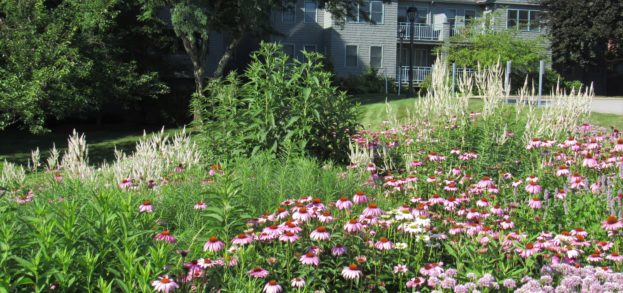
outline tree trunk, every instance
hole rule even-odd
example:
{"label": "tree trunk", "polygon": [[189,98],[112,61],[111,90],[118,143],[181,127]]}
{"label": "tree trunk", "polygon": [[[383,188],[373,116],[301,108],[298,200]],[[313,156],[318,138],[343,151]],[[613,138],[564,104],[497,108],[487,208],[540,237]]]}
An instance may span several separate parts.
{"label": "tree trunk", "polygon": [[[185,50],[190,58],[193,66],[193,73],[195,84],[195,94],[199,96],[203,96],[203,91],[205,84],[205,66],[206,58],[208,47],[208,39],[204,40],[202,39],[194,41],[187,37],[182,37],[182,39]],[[200,114],[197,110],[193,109],[193,120],[197,121],[201,118]]]}
{"label": "tree trunk", "polygon": [[236,49],[242,38],[242,34],[236,34],[226,49],[217,66],[214,72],[214,77],[222,77],[224,73],[225,68],[228,63],[233,55],[234,49]]}

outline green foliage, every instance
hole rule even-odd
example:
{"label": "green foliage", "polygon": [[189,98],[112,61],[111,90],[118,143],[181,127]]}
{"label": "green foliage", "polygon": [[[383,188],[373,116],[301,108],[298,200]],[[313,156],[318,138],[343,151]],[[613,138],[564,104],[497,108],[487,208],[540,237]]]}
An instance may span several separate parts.
{"label": "green foliage", "polygon": [[[378,70],[373,68],[369,68],[364,74],[358,75],[354,75],[342,78],[337,78],[336,82],[339,86],[341,88],[345,90],[350,94],[356,94],[385,93],[385,85],[386,83],[384,78],[378,74]],[[393,80],[387,82],[393,86]]]}
{"label": "green foliage", "polygon": [[214,80],[208,84],[206,98],[196,96],[193,101],[194,111],[201,113],[202,120],[196,123],[200,131],[199,138],[206,151],[218,157],[234,157],[254,154],[262,150],[277,154],[307,151],[323,159],[332,159],[342,161],[346,158],[349,138],[357,127],[357,112],[355,107],[349,102],[345,93],[337,90],[331,83],[332,74],[322,69],[321,55],[314,53],[305,53],[305,61],[292,60],[275,44],[262,44],[261,49],[253,54],[251,63],[245,73],[240,76],[232,72],[225,80]]}
{"label": "green foliage", "polygon": [[122,106],[145,97],[154,97],[167,91],[167,87],[157,81],[157,74],[153,72],[141,73],[135,61],[123,58],[123,50],[118,47],[119,39],[115,32],[118,28],[117,18],[123,6],[122,1],[83,1],[65,0],[54,5],[41,1],[0,1],[0,96],[0,129],[16,124],[37,133],[45,131],[45,121],[49,118],[63,118],[73,114],[82,114],[90,110],[97,110],[105,103],[113,102]]}

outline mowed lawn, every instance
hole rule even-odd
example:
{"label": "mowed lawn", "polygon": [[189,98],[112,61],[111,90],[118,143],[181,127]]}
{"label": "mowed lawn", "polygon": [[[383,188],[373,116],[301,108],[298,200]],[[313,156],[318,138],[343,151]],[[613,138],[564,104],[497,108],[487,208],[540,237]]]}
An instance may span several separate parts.
{"label": "mowed lawn", "polygon": [[[384,121],[388,121],[395,116],[398,121],[404,121],[409,117],[409,112],[414,110],[416,98],[400,98],[392,97],[388,98],[386,103],[384,97],[373,98],[365,95],[363,97],[356,99],[362,102],[362,116],[361,123],[366,128],[378,129],[382,127]],[[614,127],[618,129],[623,129],[623,116],[614,114],[592,112],[589,123],[605,127]],[[483,102],[478,99],[471,99],[469,105],[469,111],[480,112],[483,107]]]}

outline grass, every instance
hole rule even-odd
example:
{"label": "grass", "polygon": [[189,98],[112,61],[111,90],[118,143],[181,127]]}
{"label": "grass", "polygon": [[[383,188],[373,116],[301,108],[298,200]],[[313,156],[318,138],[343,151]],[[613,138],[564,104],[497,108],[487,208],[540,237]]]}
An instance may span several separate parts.
{"label": "grass", "polygon": [[[395,114],[399,121],[405,121],[414,105],[416,98],[407,98],[389,97],[387,105],[384,98],[377,95],[376,98],[370,95],[365,95],[355,100],[360,101],[363,110],[361,122],[365,128],[378,129],[384,122],[389,119]],[[614,127],[618,129],[623,129],[623,117],[620,115],[604,113],[600,113],[592,112],[589,123],[605,127]],[[470,100],[469,111],[481,111],[484,103],[478,99]]]}
{"label": "grass", "polygon": [[[84,133],[88,142],[90,162],[95,164],[113,159],[115,148],[126,151],[130,151],[134,149],[135,144],[143,135],[143,129],[138,127],[130,128],[126,126],[109,125],[98,127],[91,125],[76,125],[72,127],[58,127],[54,128],[48,133],[40,135],[31,134],[25,131],[11,130],[0,132],[0,136],[5,143],[0,144],[0,162],[5,160],[18,163],[25,164],[29,161],[31,155],[31,151],[38,147],[40,149],[42,158],[46,158],[54,144],[61,152],[67,147],[67,139],[74,128],[80,133]],[[144,129],[147,133],[158,132],[158,128],[151,127],[151,128]],[[165,133],[170,134],[180,129],[166,129]]]}

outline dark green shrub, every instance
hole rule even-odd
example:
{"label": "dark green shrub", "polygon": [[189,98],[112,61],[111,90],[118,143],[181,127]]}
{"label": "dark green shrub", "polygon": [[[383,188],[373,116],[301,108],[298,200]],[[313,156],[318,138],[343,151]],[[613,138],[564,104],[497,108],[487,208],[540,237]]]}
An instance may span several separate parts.
{"label": "dark green shrub", "polygon": [[[377,69],[369,68],[364,74],[358,75],[352,75],[347,77],[341,78],[337,78],[336,81],[340,88],[346,91],[350,94],[376,94],[385,93],[386,82],[384,77],[378,74]],[[391,92],[395,92],[394,88],[394,80],[387,80],[387,85],[391,87],[389,90]]]}
{"label": "dark green shrub", "polygon": [[273,154],[295,153],[308,152],[322,159],[344,161],[347,157],[349,138],[358,126],[356,107],[348,100],[345,92],[340,92],[331,83],[332,73],[323,70],[322,55],[315,53],[305,53],[305,61],[293,60],[283,53],[279,45],[263,43],[260,49],[252,55],[252,61],[247,69],[241,76],[232,73],[224,80],[215,80],[209,83],[205,97],[193,98],[193,109],[200,113],[201,119],[195,122],[200,133],[197,137],[208,154],[226,159],[255,154],[259,151],[267,151]]}

